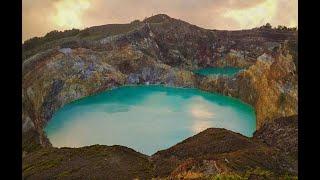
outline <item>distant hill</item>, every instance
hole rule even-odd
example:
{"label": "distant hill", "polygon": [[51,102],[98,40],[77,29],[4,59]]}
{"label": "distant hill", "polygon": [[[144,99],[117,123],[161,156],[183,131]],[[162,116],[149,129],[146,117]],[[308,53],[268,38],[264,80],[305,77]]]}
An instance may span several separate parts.
{"label": "distant hill", "polygon": [[[172,18],[164,14],[160,14],[147,18],[142,21],[136,20],[127,24],[110,24],[92,27],[81,30],[76,29],[61,31],[52,31],[48,33],[43,37],[35,37],[25,41],[22,45],[22,61],[39,52],[56,47],[68,47],[72,48],[79,47],[83,47],[93,49],[97,48],[97,42],[104,38],[111,38],[117,36],[132,36],[131,40],[127,38],[129,44],[143,37],[148,36],[147,31],[152,31],[155,36],[154,38],[159,47],[161,52],[165,56],[160,58],[169,58],[168,61],[176,64],[175,60],[168,55],[168,49],[178,50],[185,59],[199,59],[200,63],[211,63],[203,61],[213,61],[218,58],[211,55],[217,53],[217,56],[222,56],[232,49],[247,51],[250,58],[255,58],[259,55],[266,49],[271,48],[277,43],[287,40],[292,44],[292,52],[297,50],[297,30],[282,27],[273,29],[267,26],[260,27],[247,30],[232,31],[220,30],[210,30],[199,27],[177,19]],[[220,52],[215,52],[213,45]],[[140,36],[133,37],[134,34],[140,34]],[[223,47],[220,51],[218,47]],[[200,52],[195,50],[200,48]]]}

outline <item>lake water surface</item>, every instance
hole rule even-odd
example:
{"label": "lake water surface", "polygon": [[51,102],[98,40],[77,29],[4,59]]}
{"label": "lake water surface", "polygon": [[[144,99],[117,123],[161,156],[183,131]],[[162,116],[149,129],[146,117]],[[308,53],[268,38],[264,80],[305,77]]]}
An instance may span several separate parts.
{"label": "lake water surface", "polygon": [[45,131],[53,146],[58,147],[78,147],[96,144],[113,145],[121,145],[129,147],[142,153],[150,155],[160,150],[168,148],[177,143],[210,127],[219,127],[228,129],[242,134],[246,136],[252,136],[256,128],[256,122],[254,109],[250,106],[236,99],[212,93],[201,91],[197,89],[177,88],[149,85],[151,86],[126,86],[103,92],[97,95],[87,97],[68,104],[56,112],[45,128]]}
{"label": "lake water surface", "polygon": [[231,67],[209,67],[211,68],[206,68],[197,70],[194,72],[201,75],[210,76],[215,76],[219,75],[232,76],[238,73],[239,71],[243,70],[243,68]]}

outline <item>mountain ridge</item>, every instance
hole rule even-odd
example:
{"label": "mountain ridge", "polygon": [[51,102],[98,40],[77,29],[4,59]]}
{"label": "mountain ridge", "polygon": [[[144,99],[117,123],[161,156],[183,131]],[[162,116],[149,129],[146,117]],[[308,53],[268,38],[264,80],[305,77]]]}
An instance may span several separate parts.
{"label": "mountain ridge", "polygon": [[67,30],[61,31],[54,30],[41,37],[34,37],[27,40],[22,44],[23,60],[39,51],[29,52],[34,48],[41,46],[46,46],[39,49],[43,50],[52,47],[48,42],[52,42],[59,41],[52,44],[56,46],[65,43],[78,39],[88,39],[89,37],[94,39],[96,38],[100,38],[127,33],[148,23],[153,24],[160,24],[158,19],[163,19],[160,23],[164,23],[166,20],[171,22],[170,23],[192,27],[196,30],[211,32],[218,32],[222,35],[225,33],[236,33],[246,32],[251,33],[254,31],[261,31],[262,33],[267,30],[274,33],[287,34],[285,33],[293,34],[297,34],[297,31],[288,29],[286,30],[269,29],[264,26],[257,28],[248,29],[244,30],[230,30],[232,31],[224,30],[214,30],[202,28],[200,27],[178,19],[172,18],[165,14],[159,14],[147,18],[142,21],[138,20],[132,21],[131,23],[115,24],[108,24],[96,26],[89,27],[82,30],[76,29]]}

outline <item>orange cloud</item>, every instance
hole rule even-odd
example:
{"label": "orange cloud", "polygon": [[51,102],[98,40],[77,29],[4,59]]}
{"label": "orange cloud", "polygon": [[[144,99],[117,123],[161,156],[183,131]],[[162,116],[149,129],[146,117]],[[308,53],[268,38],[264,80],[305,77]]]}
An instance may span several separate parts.
{"label": "orange cloud", "polygon": [[90,6],[91,3],[90,0],[69,0],[67,1],[58,1],[54,3],[54,5],[55,13],[50,17],[53,24],[54,24],[60,27],[67,28],[82,28],[83,26],[82,20],[83,18],[82,16],[85,12]]}
{"label": "orange cloud", "polygon": [[48,32],[55,29],[60,30],[75,28],[81,28],[112,23],[126,23],[136,19],[142,20],[146,17],[160,13],[165,13],[172,17],[184,20],[204,28],[213,29],[223,29],[230,30],[257,27],[269,22],[274,26],[280,25],[293,26],[297,26],[298,12],[298,0],[203,0],[22,0],[23,16],[23,40],[36,36],[42,36]]}

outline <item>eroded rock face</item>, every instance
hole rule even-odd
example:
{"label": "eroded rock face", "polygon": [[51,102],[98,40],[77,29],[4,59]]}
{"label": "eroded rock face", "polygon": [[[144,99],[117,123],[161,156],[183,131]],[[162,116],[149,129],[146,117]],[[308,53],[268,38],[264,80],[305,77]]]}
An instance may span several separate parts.
{"label": "eroded rock face", "polygon": [[199,88],[208,91],[218,92],[230,96],[238,98],[250,104],[255,108],[257,121],[257,130],[267,121],[271,121],[279,117],[294,115],[298,113],[298,85],[295,65],[291,55],[283,52],[286,48],[285,45],[272,55],[264,54],[258,57],[257,61],[251,66],[244,71],[242,71],[234,77],[207,77],[199,78]]}
{"label": "eroded rock face", "polygon": [[294,116],[278,118],[271,123],[265,123],[259,130],[255,132],[253,137],[254,139],[262,142],[270,146],[277,147],[277,148],[294,157],[298,157],[298,116]]}
{"label": "eroded rock face", "polygon": [[[36,128],[43,128],[44,123],[51,118],[53,112],[66,103],[71,101],[91,94],[107,87],[111,87],[120,84],[124,84],[125,77],[107,64],[99,59],[98,55],[91,53],[85,49],[74,49],[72,53],[67,55],[58,51],[49,58],[35,64],[32,69],[23,69],[23,82],[22,86],[23,90],[23,97],[24,101],[23,106],[26,116],[32,117]],[[27,66],[28,61],[23,64]]]}

